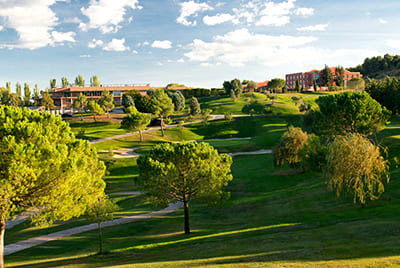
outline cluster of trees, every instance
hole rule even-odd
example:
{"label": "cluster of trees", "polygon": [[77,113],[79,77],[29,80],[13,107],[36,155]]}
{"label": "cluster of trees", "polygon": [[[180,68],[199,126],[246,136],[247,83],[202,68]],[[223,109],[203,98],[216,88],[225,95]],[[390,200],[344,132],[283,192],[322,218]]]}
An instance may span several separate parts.
{"label": "cluster of trees", "polygon": [[332,91],[343,90],[344,86],[344,68],[340,65],[335,68],[335,73],[333,74],[329,66],[325,65],[324,69],[318,82],[319,87],[320,86],[324,86],[328,87],[330,91]]}
{"label": "cluster of trees", "polygon": [[184,89],[181,91],[185,98],[198,97],[203,97],[214,96],[223,95],[225,94],[225,90],[216,88],[209,89],[205,88],[194,88],[192,89]]}
{"label": "cluster of trees", "polygon": [[109,117],[109,113],[115,106],[113,102],[113,95],[106,88],[102,93],[101,97],[100,98],[97,102],[93,100],[88,101],[86,96],[81,93],[80,94],[74,101],[72,105],[72,107],[81,113],[81,116],[84,111],[86,111],[93,114],[95,121],[96,119],[96,115],[100,115],[105,113],[106,112]]}
{"label": "cluster of trees", "polygon": [[346,68],[350,71],[356,71],[361,73],[366,77],[374,78],[378,77],[381,72],[382,74],[382,71],[386,71],[386,72],[400,69],[400,55],[396,55],[394,56],[389,54],[385,54],[383,57],[381,56],[374,57],[370,58],[366,58],[362,64],[355,67],[350,68]]}
{"label": "cluster of trees", "polygon": [[240,80],[235,78],[236,79],[234,79],[230,81],[224,81],[223,86],[224,89],[226,94],[228,95],[234,100],[239,97],[242,93],[243,92],[243,88],[242,84]]}
{"label": "cluster of trees", "polygon": [[[75,86],[84,87],[85,85],[85,80],[84,80],[82,75],[78,74],[78,75],[75,79],[74,83],[73,84],[69,83],[67,77],[61,77],[61,86],[62,88],[66,88],[72,86],[72,85]],[[97,75],[93,75],[90,79],[90,85],[91,87],[95,87],[100,86],[100,82]],[[56,86],[56,79],[50,79],[50,88],[55,88]]]}
{"label": "cluster of trees", "polygon": [[388,162],[381,154],[381,148],[372,138],[388,120],[390,112],[373,99],[365,92],[345,92],[340,94],[325,96],[318,99],[319,110],[307,112],[304,118],[304,126],[311,134],[304,132],[301,128],[289,127],[288,131],[283,135],[279,144],[274,150],[274,163],[279,166],[283,164],[317,170],[323,170],[328,186],[339,194],[349,192],[353,194],[354,201],[364,206],[367,201],[376,199],[384,190],[383,182],[389,180],[388,171]]}
{"label": "cluster of trees", "polygon": [[[6,82],[6,86],[0,88],[0,104],[4,105],[17,107],[24,106],[31,106],[32,91],[31,91],[28,83],[24,83],[24,93],[22,96],[22,89],[21,84],[17,81],[15,88],[15,92],[14,94],[11,90],[11,82]],[[34,105],[38,105],[39,91],[39,89],[37,84],[36,83],[33,92],[33,96],[35,99]]]}
{"label": "cluster of trees", "polygon": [[374,99],[389,110],[394,114],[399,114],[400,110],[400,80],[395,78],[389,78],[389,77],[382,81],[377,81],[373,79],[366,87],[365,89],[371,96]]}

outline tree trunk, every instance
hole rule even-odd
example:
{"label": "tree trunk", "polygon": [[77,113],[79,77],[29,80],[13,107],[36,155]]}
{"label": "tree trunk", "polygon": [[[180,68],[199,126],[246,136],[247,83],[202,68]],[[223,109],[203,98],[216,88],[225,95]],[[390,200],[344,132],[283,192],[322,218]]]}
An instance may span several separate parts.
{"label": "tree trunk", "polygon": [[97,122],[96,119],[96,115],[94,113],[94,121]]}
{"label": "tree trunk", "polygon": [[4,242],[5,224],[5,219],[1,219],[0,222],[0,268],[4,268]]}
{"label": "tree trunk", "polygon": [[161,127],[162,137],[164,137],[164,133],[163,124],[163,117],[161,114]]}
{"label": "tree trunk", "polygon": [[189,234],[190,233],[189,218],[189,211],[188,200],[187,202],[186,197],[184,197],[184,224],[185,234]]}
{"label": "tree trunk", "polygon": [[143,137],[142,132],[143,131],[139,130],[140,138],[140,142],[143,142]]}
{"label": "tree trunk", "polygon": [[101,255],[103,253],[102,246],[102,235],[101,226],[101,222],[98,222],[99,239],[99,254]]}

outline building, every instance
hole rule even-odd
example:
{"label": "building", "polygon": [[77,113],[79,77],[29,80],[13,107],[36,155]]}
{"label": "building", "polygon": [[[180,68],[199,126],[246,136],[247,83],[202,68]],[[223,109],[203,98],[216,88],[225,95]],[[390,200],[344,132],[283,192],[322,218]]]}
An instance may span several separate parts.
{"label": "building", "polygon": [[[288,90],[292,90],[296,88],[296,81],[298,81],[300,87],[307,91],[311,91],[314,90],[314,81],[316,81],[317,85],[321,85],[321,78],[325,69],[320,70],[312,70],[307,72],[303,72],[288,74],[285,77],[286,83],[286,87]],[[362,78],[362,75],[358,72],[351,72],[344,69],[344,86],[347,87],[347,82],[354,78]],[[336,67],[331,67],[330,69],[334,80],[336,77]],[[334,81],[333,86],[336,85]]]}
{"label": "building", "polygon": [[257,90],[255,91],[260,92],[264,92],[268,90],[268,83],[271,81],[267,80],[266,81],[257,83]]}

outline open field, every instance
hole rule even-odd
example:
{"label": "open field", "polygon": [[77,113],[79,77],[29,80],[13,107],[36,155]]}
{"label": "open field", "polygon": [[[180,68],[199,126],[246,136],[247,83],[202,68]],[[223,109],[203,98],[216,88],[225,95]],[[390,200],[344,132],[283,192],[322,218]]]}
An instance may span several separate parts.
{"label": "open field", "polygon": [[[199,200],[191,203],[191,225],[193,234],[183,235],[183,210],[165,216],[103,229],[107,254],[97,256],[97,230],[44,244],[6,257],[6,264],[10,267],[52,267],[56,266],[87,267],[122,265],[128,267],[196,267],[200,266],[247,267],[251,266],[284,267],[372,267],[400,265],[400,245],[397,240],[400,233],[400,188],[399,171],[392,164],[392,177],[381,199],[368,203],[365,209],[352,203],[352,197],[337,198],[335,194],[327,190],[321,174],[312,172],[300,173],[287,167],[274,168],[271,155],[235,156],[232,171],[234,179],[227,188],[231,193],[231,198],[216,207],[208,207]],[[142,150],[146,150],[152,144],[166,140],[193,139],[206,139],[222,151],[244,150],[250,146],[268,148],[276,143],[288,124],[299,124],[299,117],[276,117],[237,118],[229,125],[223,120],[213,122],[204,127],[200,124],[168,130],[166,138],[162,139],[159,132],[149,133]],[[110,173],[106,177],[108,193],[123,190],[137,190],[134,180],[138,172],[135,159],[112,159],[106,152],[100,154],[108,163]],[[377,136],[388,147],[390,159],[400,154],[399,132],[400,128],[400,117],[392,117],[390,125]],[[122,209],[116,216],[154,209],[140,197],[115,196]],[[25,223],[6,232],[6,244],[43,232]],[[138,141],[128,139],[110,145],[117,146],[137,147]],[[238,138],[250,137],[250,139],[226,140],[232,136]]]}

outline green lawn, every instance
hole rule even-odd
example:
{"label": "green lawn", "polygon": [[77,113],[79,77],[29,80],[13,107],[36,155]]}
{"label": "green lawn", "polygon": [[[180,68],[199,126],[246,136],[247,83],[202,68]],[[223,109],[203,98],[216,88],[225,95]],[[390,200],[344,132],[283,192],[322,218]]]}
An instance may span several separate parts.
{"label": "green lawn", "polygon": [[[127,267],[293,267],[391,267],[400,265],[400,244],[398,240],[400,229],[400,171],[392,164],[392,178],[380,200],[368,202],[365,209],[352,203],[352,196],[337,198],[335,194],[327,189],[321,174],[312,172],[300,173],[287,167],[275,168],[272,163],[272,155],[234,156],[232,172],[234,178],[227,188],[232,197],[215,207],[210,207],[198,200],[191,203],[190,215],[192,234],[188,235],[183,234],[183,210],[168,215],[103,229],[106,255],[97,256],[97,231],[92,231],[48,243],[4,257],[9,267],[55,267],[60,266],[77,267],[120,266]],[[200,137],[222,149],[242,148],[252,145],[269,148],[276,143],[288,124],[299,125],[299,118],[295,116],[236,118],[234,122],[228,123],[223,120],[213,122],[204,127],[200,124],[178,129],[167,130],[167,138],[174,139]],[[108,163],[110,173],[106,178],[108,192],[137,189],[134,183],[138,171],[134,159],[126,159]],[[400,117],[393,117],[389,126],[377,136],[389,148],[389,158],[400,154]],[[146,201],[116,195],[116,199],[123,208],[122,214],[153,209]],[[150,145],[163,140],[156,133],[150,133],[154,139],[148,138],[141,150],[146,150]],[[6,232],[6,239],[18,241],[18,228],[13,235],[11,230]],[[126,140],[119,143],[133,148],[139,142]],[[222,140],[232,136],[238,138],[249,137],[252,139]],[[101,157],[109,161],[106,151]],[[7,238],[9,232],[15,238]]]}

